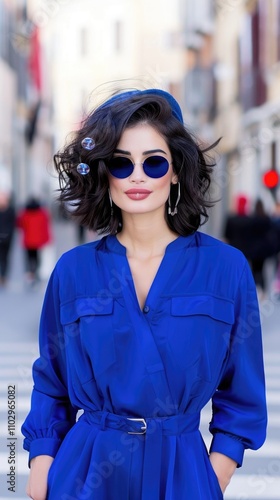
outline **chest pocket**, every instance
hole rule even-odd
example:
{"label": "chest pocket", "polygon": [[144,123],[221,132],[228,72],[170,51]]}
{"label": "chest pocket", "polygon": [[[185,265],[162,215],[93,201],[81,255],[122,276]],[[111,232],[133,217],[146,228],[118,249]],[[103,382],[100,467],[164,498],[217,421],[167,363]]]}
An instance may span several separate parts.
{"label": "chest pocket", "polygon": [[171,304],[171,314],[174,316],[190,316],[197,315],[208,316],[213,319],[219,321],[229,324],[234,324],[234,306],[231,301],[224,299],[206,295],[198,295],[200,296],[195,296],[173,297]]}
{"label": "chest pocket", "polygon": [[228,347],[231,329],[234,322],[234,307],[233,302],[224,299],[209,295],[193,295],[191,296],[183,296],[171,298],[171,305],[170,326],[168,335],[168,339],[171,351],[177,362],[183,369],[191,369],[196,372],[198,376],[206,380],[211,380],[219,367],[219,363],[225,359]]}
{"label": "chest pocket", "polygon": [[60,310],[61,320],[64,329],[66,340],[72,348],[74,360],[78,356],[83,355],[83,361],[90,365],[94,372],[95,376],[99,375],[105,371],[116,362],[116,355],[113,323],[114,301],[112,297],[85,297],[81,298],[77,298],[62,305]]}

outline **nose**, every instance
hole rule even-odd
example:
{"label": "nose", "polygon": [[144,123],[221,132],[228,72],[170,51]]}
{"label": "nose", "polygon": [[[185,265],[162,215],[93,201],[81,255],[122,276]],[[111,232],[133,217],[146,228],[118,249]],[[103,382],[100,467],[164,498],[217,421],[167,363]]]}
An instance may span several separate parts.
{"label": "nose", "polygon": [[133,164],[134,166],[133,172],[132,173],[129,178],[130,182],[140,183],[141,182],[145,182],[145,177],[146,177],[145,173],[143,169],[143,166],[141,162],[137,162]]}

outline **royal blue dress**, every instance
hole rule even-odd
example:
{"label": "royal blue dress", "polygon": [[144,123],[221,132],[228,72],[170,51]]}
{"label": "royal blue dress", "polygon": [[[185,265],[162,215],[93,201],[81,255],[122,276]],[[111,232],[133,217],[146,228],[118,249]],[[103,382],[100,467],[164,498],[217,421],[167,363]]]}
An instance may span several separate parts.
{"label": "royal blue dress", "polygon": [[60,258],[49,281],[42,312],[40,328],[40,356],[33,366],[34,385],[31,410],[22,427],[25,449],[30,451],[30,459],[43,453],[55,457],[48,476],[48,500],[217,500],[223,497],[199,430],[200,411],[212,397],[213,411],[209,429],[213,435],[211,450],[225,454],[241,465],[245,448],[257,449],[264,443],[266,428],[266,409],[261,334],[255,286],[246,259],[239,251],[203,233],[197,232],[187,237],[179,237],[167,246],[165,254],[149,292],[143,310],[139,307],[125,249],[115,236],[107,236],[98,241],[72,249]]}

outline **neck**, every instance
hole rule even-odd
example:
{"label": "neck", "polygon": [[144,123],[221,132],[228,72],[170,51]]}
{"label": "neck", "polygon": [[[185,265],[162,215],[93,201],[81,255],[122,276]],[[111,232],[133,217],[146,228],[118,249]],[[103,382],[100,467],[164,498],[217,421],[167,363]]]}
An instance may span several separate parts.
{"label": "neck", "polygon": [[127,249],[127,253],[128,257],[148,258],[157,255],[163,255],[166,247],[169,243],[177,238],[178,234],[172,231],[167,225],[164,219],[156,214],[151,213],[149,214],[123,214],[123,229],[118,235],[119,240]]}

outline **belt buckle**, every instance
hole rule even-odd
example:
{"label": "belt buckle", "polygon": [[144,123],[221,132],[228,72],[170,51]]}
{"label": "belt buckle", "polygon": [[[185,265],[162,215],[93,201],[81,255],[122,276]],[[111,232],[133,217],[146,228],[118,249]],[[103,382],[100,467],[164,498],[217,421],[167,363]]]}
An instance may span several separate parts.
{"label": "belt buckle", "polygon": [[147,428],[147,424],[144,418],[131,418],[127,417],[127,419],[133,421],[138,422],[142,422],[143,424],[143,426],[141,428],[142,432],[132,431],[127,431],[128,434],[134,434],[141,435],[146,433]]}

